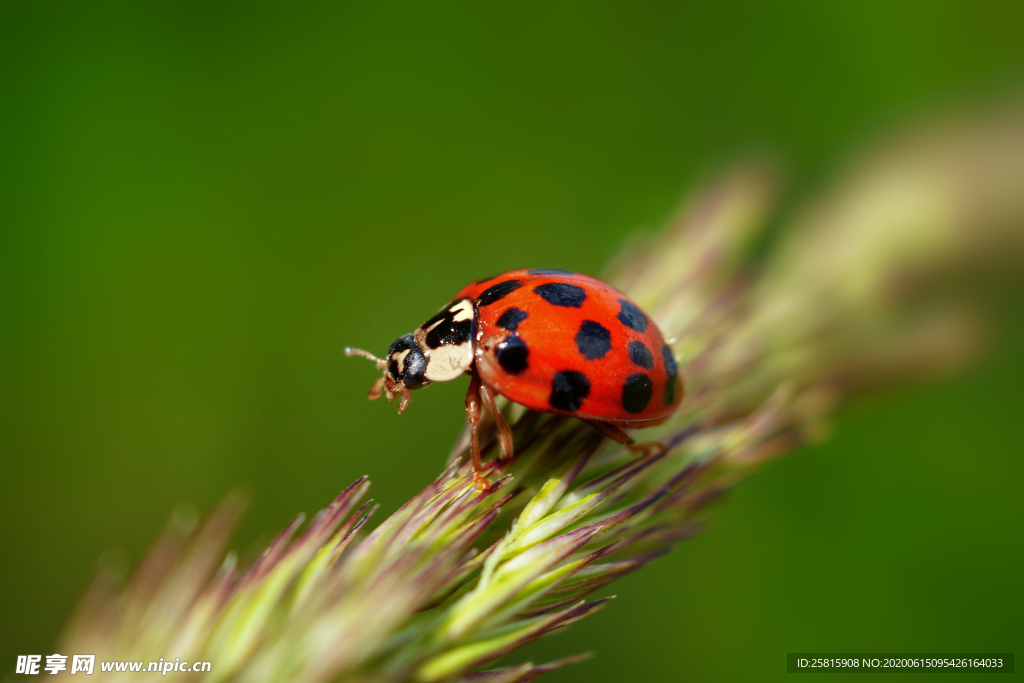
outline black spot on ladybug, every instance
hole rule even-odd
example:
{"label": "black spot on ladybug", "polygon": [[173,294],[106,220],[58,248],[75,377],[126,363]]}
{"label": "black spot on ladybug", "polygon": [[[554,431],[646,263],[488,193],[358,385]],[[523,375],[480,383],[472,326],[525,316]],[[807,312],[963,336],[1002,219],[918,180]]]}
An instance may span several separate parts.
{"label": "black spot on ladybug", "polygon": [[648,324],[645,314],[636,306],[627,300],[619,299],[620,311],[617,316],[618,320],[624,325],[629,328],[642,333],[646,331]]}
{"label": "black spot on ladybug", "polygon": [[653,357],[649,349],[641,341],[631,341],[628,345],[628,349],[631,361],[635,364],[648,370],[653,369],[654,365]]}
{"label": "black spot on ladybug", "polygon": [[611,335],[609,331],[597,322],[585,319],[581,325],[579,330],[575,337],[575,342],[580,353],[589,360],[601,359],[611,348]]}
{"label": "black spot on ladybug", "polygon": [[490,287],[483,292],[477,300],[478,306],[487,306],[505,297],[522,286],[520,280],[505,280]]}
{"label": "black spot on ladybug", "polygon": [[540,268],[536,269],[531,269],[527,272],[532,275],[574,275],[574,272],[568,270],[553,268]]}
{"label": "black spot on ladybug", "polygon": [[668,377],[664,393],[664,401],[665,405],[670,405],[675,401],[677,385],[678,367],[673,352],[666,343],[662,348],[663,359]]}
{"label": "black spot on ladybug", "polygon": [[580,308],[586,298],[586,291],[581,287],[571,284],[556,282],[551,282],[535,287],[533,291],[549,303],[556,306]]}
{"label": "black spot on ladybug", "polygon": [[578,410],[590,392],[590,383],[584,374],[576,371],[568,371],[555,374],[552,380],[552,390],[548,403],[554,408],[562,410],[574,411]]}
{"label": "black spot on ladybug", "polygon": [[643,411],[650,401],[653,391],[653,384],[650,378],[645,374],[639,373],[630,376],[627,378],[622,391],[622,403],[623,407],[627,412],[635,414]]}
{"label": "black spot on ladybug", "polygon": [[517,329],[518,325],[528,317],[528,313],[516,307],[511,307],[502,313],[497,321],[497,325],[502,328],[508,330],[513,331]]}
{"label": "black spot on ladybug", "polygon": [[502,368],[510,374],[515,375],[520,373],[528,367],[528,360],[529,350],[525,342],[517,336],[509,336],[497,345],[496,352],[497,359]]}

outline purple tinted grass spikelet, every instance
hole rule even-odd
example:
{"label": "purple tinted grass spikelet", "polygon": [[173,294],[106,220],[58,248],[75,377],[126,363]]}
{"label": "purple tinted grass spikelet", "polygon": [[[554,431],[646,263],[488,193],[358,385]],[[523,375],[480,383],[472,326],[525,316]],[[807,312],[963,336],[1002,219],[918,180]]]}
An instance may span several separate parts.
{"label": "purple tinted grass spikelet", "polygon": [[[612,266],[607,279],[645,307],[670,338],[688,393],[677,415],[638,436],[666,446],[641,459],[578,422],[502,404],[518,448],[511,462],[485,464],[493,488],[477,492],[462,435],[450,465],[418,495],[366,533],[373,507],[366,476],[347,488],[301,532],[302,515],[283,530],[251,566],[243,569],[225,549],[245,504],[233,493],[199,529],[185,516],[175,516],[131,581],[122,587],[101,571],[67,628],[58,651],[97,652],[105,659],[148,661],[172,651],[183,660],[212,662],[204,680],[318,683],[330,681],[467,681],[517,683],[579,660],[575,657],[538,666],[528,662],[482,671],[527,642],[594,613],[610,598],[590,598],[620,576],[639,570],[703,528],[700,514],[734,484],[771,459],[826,436],[828,415],[857,392],[945,369],[964,358],[974,339],[973,310],[936,296],[951,273],[1019,262],[1024,222],[1024,116],[1017,110],[938,124],[868,156],[781,235],[778,248],[755,268],[750,262],[751,247],[767,221],[774,185],[765,171],[743,168],[698,194],[667,229],[648,243],[632,245]],[[482,424],[485,450],[494,448],[493,424]]]}

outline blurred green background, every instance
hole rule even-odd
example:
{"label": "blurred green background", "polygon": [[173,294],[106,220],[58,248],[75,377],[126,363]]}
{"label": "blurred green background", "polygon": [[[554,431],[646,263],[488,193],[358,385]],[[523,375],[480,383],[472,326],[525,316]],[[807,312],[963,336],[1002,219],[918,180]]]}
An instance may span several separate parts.
{"label": "blurred green background", "polygon": [[[193,501],[205,512],[235,483],[248,483],[256,498],[236,541],[245,550],[303,509],[313,513],[359,474],[373,477],[372,494],[389,512],[435,476],[462,421],[462,381],[418,393],[405,416],[364,396],[376,373],[367,362],[342,356],[346,343],[382,352],[469,280],[514,267],[547,266],[597,273],[630,234],[661,225],[693,184],[748,152],[769,152],[786,162],[792,198],[812,192],[847,155],[876,133],[942,106],[1013,91],[1024,73],[1024,4],[972,2],[426,4],[197,2],[0,4],[0,285],[0,447],[3,459],[0,535],[0,672],[12,671],[16,654],[51,652],[54,639],[105,548],[119,548],[137,562],[178,502]],[[530,648],[537,659],[596,649],[599,658],[551,676],[550,680],[755,680],[784,676],[787,651],[1012,651],[1022,643],[1020,399],[1024,323],[1012,296],[994,353],[968,375],[859,405],[840,420],[833,440],[782,460],[743,485],[713,515],[708,533],[615,587],[619,597],[604,612]]]}

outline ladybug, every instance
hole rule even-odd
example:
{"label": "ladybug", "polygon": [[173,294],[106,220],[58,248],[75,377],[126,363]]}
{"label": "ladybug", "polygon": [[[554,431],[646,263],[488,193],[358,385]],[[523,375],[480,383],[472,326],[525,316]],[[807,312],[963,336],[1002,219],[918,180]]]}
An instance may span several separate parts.
{"label": "ladybug", "polygon": [[471,428],[471,453],[478,487],[488,487],[482,475],[477,427],[483,405],[495,416],[502,461],[513,454],[512,432],[496,407],[495,396],[500,395],[531,410],[580,418],[620,443],[631,445],[633,441],[621,428],[650,426],[666,419],[679,407],[684,391],[675,358],[659,329],[635,303],[613,287],[592,277],[560,269],[515,270],[467,285],[443,308],[414,331],[396,339],[383,360],[361,349],[346,348],[346,355],[360,355],[373,360],[384,375],[373,384],[368,398],[375,399],[383,392],[390,401],[399,396],[398,413],[404,412],[413,391],[435,382],[451,381],[468,372],[471,377],[466,399],[467,420]]}

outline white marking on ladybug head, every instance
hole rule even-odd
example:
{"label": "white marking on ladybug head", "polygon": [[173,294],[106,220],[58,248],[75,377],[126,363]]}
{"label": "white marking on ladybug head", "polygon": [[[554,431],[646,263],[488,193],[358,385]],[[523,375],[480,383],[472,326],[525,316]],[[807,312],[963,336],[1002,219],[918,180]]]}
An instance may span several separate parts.
{"label": "white marking on ladybug head", "polygon": [[405,360],[411,351],[410,349],[405,349],[401,351],[392,355],[392,360],[396,361],[398,365],[398,369],[400,374],[404,374],[405,370]]}
{"label": "white marking on ladybug head", "polygon": [[474,319],[474,308],[470,299],[462,299],[453,306],[449,308],[449,312],[453,314],[453,322],[461,322]]}
{"label": "white marking on ladybug head", "polygon": [[471,299],[461,299],[444,308],[414,332],[415,341],[427,360],[423,378],[429,381],[449,381],[465,373],[470,367],[473,361],[473,321],[475,317],[475,308]]}
{"label": "white marking on ladybug head", "polygon": [[463,299],[442,310],[421,327],[424,332],[429,333],[439,326],[443,324],[449,325],[466,321],[471,321],[474,316],[474,310],[472,301],[468,299]]}
{"label": "white marking on ladybug head", "polygon": [[460,376],[468,370],[473,360],[472,342],[467,340],[464,344],[451,344],[443,345],[425,352],[427,360],[424,377],[431,381],[450,381]]}

